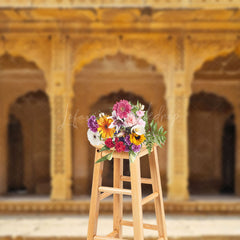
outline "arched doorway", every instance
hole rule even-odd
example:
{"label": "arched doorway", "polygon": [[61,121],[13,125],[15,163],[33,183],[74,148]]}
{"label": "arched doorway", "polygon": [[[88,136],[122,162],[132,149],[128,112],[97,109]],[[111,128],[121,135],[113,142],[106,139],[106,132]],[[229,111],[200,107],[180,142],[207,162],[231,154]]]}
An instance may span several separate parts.
{"label": "arched doorway", "polygon": [[223,146],[224,132],[224,125],[226,121],[232,114],[233,110],[231,105],[223,98],[214,94],[202,92],[201,93],[192,95],[190,100],[189,113],[189,154],[190,176],[190,193],[195,194],[218,194],[222,188],[223,176],[222,172],[223,166],[222,162],[226,162],[227,160],[225,154],[223,157],[223,149],[231,143],[225,141],[226,146]]}
{"label": "arched doorway", "polygon": [[8,147],[9,145],[8,154],[8,192],[25,192],[26,189],[24,185],[24,156],[23,141],[22,126],[20,121],[16,117],[16,116],[11,114],[9,117],[8,130]]}
{"label": "arched doorway", "polygon": [[227,193],[231,194],[234,193],[235,187],[235,162],[236,140],[236,128],[234,119],[234,115],[230,115],[227,119],[224,124],[222,140],[222,181],[221,192],[223,193]]}
{"label": "arched doorway", "polygon": [[43,194],[50,194],[50,110],[48,98],[43,91],[37,91],[28,93],[20,97],[11,105],[9,113],[8,136],[8,189],[9,193]]}
{"label": "arched doorway", "polygon": [[190,176],[190,192],[193,194],[215,194],[232,192],[233,194],[235,169],[235,132],[234,107],[236,107],[238,96],[240,59],[238,55],[233,52],[223,56],[219,56],[212,60],[206,61],[199,70],[195,73],[192,85],[193,94],[190,100],[189,111],[189,154]]}
{"label": "arched doorway", "polygon": [[[144,60],[119,53],[113,56],[106,56],[103,58],[94,60],[93,62],[83,68],[81,72],[76,75],[75,90],[75,95],[73,107],[73,118],[79,120],[77,124],[73,124],[73,166],[73,191],[75,195],[89,194],[91,187],[92,166],[93,158],[86,135],[87,129],[87,118],[90,114],[102,111],[106,111],[116,101],[120,98],[125,98],[134,101],[138,98],[146,102],[146,104],[150,105],[153,112],[153,117],[155,116],[159,123],[165,126],[167,125],[166,106],[164,98],[165,88],[162,75],[156,71],[155,67],[149,64]],[[161,168],[164,190],[166,190],[166,149],[159,151],[159,159],[161,159]]]}
{"label": "arched doorway", "polygon": [[[32,179],[28,180],[29,173],[34,175],[34,171],[31,172],[32,166],[32,162],[27,162],[27,159],[36,158],[36,154],[39,161],[38,172],[42,171],[42,165],[45,165],[46,156],[42,156],[42,152],[35,147],[30,149],[28,143],[34,144],[36,139],[45,133],[44,127],[47,129],[47,138],[48,150],[50,147],[50,122],[46,121],[48,126],[42,124],[41,119],[46,118],[50,119],[50,113],[48,99],[45,93],[46,83],[44,74],[34,62],[28,61],[20,56],[13,56],[8,53],[6,53],[0,57],[0,98],[1,106],[0,113],[1,117],[0,126],[0,141],[1,145],[0,152],[1,156],[0,161],[1,166],[0,171],[0,194],[14,193],[34,193],[38,194],[49,193],[49,189],[39,185],[34,187],[35,181],[28,184],[25,182],[31,182]],[[34,119],[41,124],[38,126],[30,125],[30,122]],[[50,152],[47,152],[48,164],[49,164]],[[31,142],[30,136],[35,137],[34,141]],[[43,107],[44,111],[40,108],[47,105],[47,108]],[[47,173],[49,173],[49,166],[48,167]],[[39,131],[37,136],[37,131]],[[39,178],[39,176],[34,177]]]}

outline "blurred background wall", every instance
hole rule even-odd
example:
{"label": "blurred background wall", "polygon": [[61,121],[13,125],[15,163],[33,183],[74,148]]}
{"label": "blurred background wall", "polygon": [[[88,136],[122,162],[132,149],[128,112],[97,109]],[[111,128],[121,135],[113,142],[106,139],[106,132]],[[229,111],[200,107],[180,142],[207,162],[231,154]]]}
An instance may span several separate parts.
{"label": "blurred background wall", "polygon": [[[167,129],[168,137],[166,146],[158,151],[164,196],[170,201],[174,200],[191,201],[192,197],[198,198],[213,196],[220,201],[223,196],[235,197],[240,195],[240,65],[239,49],[240,17],[238,2],[220,0],[213,3],[209,1],[188,1],[176,3],[161,1],[134,2],[130,0],[109,4],[87,1],[81,4],[65,1],[60,9],[58,3],[23,1],[13,4],[3,0],[0,5],[0,129],[0,192],[2,199],[7,198],[17,199],[22,196],[31,197],[45,196],[51,200],[67,200],[90,196],[94,151],[86,139],[87,119],[92,113],[105,112],[118,100],[125,99],[135,102],[140,100],[158,123]],[[104,185],[112,185],[112,162],[107,162],[104,171]],[[149,171],[147,161],[142,159],[142,176],[149,177]],[[127,161],[124,168],[125,174],[129,174]],[[147,194],[151,189],[144,187],[142,193]]]}

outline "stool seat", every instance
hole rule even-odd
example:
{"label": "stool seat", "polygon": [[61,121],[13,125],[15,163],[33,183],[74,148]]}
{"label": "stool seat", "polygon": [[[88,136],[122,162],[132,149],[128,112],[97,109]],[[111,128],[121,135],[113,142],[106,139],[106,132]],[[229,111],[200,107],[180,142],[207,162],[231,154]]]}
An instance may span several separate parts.
{"label": "stool seat", "polygon": [[[102,186],[102,177],[104,162],[96,163],[100,158],[112,152],[111,150],[101,152],[99,151],[101,147],[96,147],[95,156],[95,160],[92,187],[91,199],[89,217],[88,231],[87,240],[125,240],[122,236],[122,226],[134,227],[134,240],[144,240],[143,229],[158,230],[158,240],[167,240],[167,235],[166,231],[164,207],[163,202],[159,166],[157,152],[157,147],[155,144],[150,155],[149,154],[149,159],[151,178],[141,178],[140,171],[140,157],[148,154],[148,150],[143,146],[134,162],[130,162],[130,176],[123,176],[123,159],[129,159],[129,156],[127,152],[123,152],[119,153],[115,151],[112,153],[114,166],[113,171],[113,187]],[[106,236],[97,236],[97,226],[100,201],[112,195],[113,195],[113,231]],[[142,206],[153,200],[154,201],[157,224],[156,225],[143,223],[143,217]],[[132,209],[133,221],[128,221],[123,219],[123,195],[130,195],[132,198]],[[144,198],[142,198],[141,183],[147,184],[151,184],[153,192]],[[123,182],[131,182],[131,189],[123,189]]]}

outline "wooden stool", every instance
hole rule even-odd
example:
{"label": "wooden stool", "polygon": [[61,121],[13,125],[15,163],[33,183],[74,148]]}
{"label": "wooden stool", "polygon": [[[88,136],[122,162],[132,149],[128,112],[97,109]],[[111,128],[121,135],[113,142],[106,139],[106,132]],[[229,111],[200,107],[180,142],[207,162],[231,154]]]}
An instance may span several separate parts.
{"label": "wooden stool", "polygon": [[[128,153],[122,152],[123,153],[114,152],[113,155],[114,166],[113,183],[113,187],[106,187],[102,186],[102,175],[104,162],[101,162],[94,165],[94,170],[93,177],[91,198],[89,218],[88,233],[87,240],[113,240],[122,239],[122,226],[133,226],[134,230],[134,240],[143,240],[144,238],[143,230],[144,228],[158,231],[158,240],[167,240],[164,209],[161,185],[157,151],[156,145],[154,147],[149,157],[150,170],[151,174],[151,178],[141,178],[140,173],[140,158],[148,153],[146,148],[142,149],[138,156],[133,163],[130,163],[130,173],[131,177],[127,176],[123,176],[123,159],[128,159],[129,157]],[[96,235],[100,200],[103,199],[113,194],[113,232],[104,237]],[[143,217],[142,206],[152,200],[154,200],[157,225],[147,224],[143,224]],[[122,219],[123,213],[123,194],[132,196],[132,209],[133,221],[127,221]],[[153,193],[142,199],[141,183],[152,184]],[[103,156],[111,152],[108,151],[99,152],[96,148],[95,158],[95,162]],[[123,189],[123,181],[131,182],[131,189]]]}

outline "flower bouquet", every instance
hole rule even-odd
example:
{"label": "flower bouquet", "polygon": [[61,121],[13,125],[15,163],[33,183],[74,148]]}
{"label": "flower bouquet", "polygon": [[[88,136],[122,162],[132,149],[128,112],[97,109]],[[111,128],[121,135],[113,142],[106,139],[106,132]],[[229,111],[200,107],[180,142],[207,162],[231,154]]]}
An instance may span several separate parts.
{"label": "flower bouquet", "polygon": [[94,146],[100,148],[100,152],[108,150],[112,151],[111,152],[99,159],[96,163],[107,160],[111,160],[113,155],[113,151],[122,152],[128,152],[130,161],[133,162],[137,156],[141,149],[144,144],[148,150],[150,155],[152,148],[155,143],[162,147],[166,140],[166,131],[164,131],[163,127],[158,128],[156,124],[153,119],[149,124],[148,111],[144,111],[144,105],[140,104],[139,102],[135,105],[130,102],[126,100],[121,100],[115,103],[113,107],[111,116],[100,113],[99,116],[92,115],[88,120],[88,126],[89,128],[87,134],[89,142]]}

